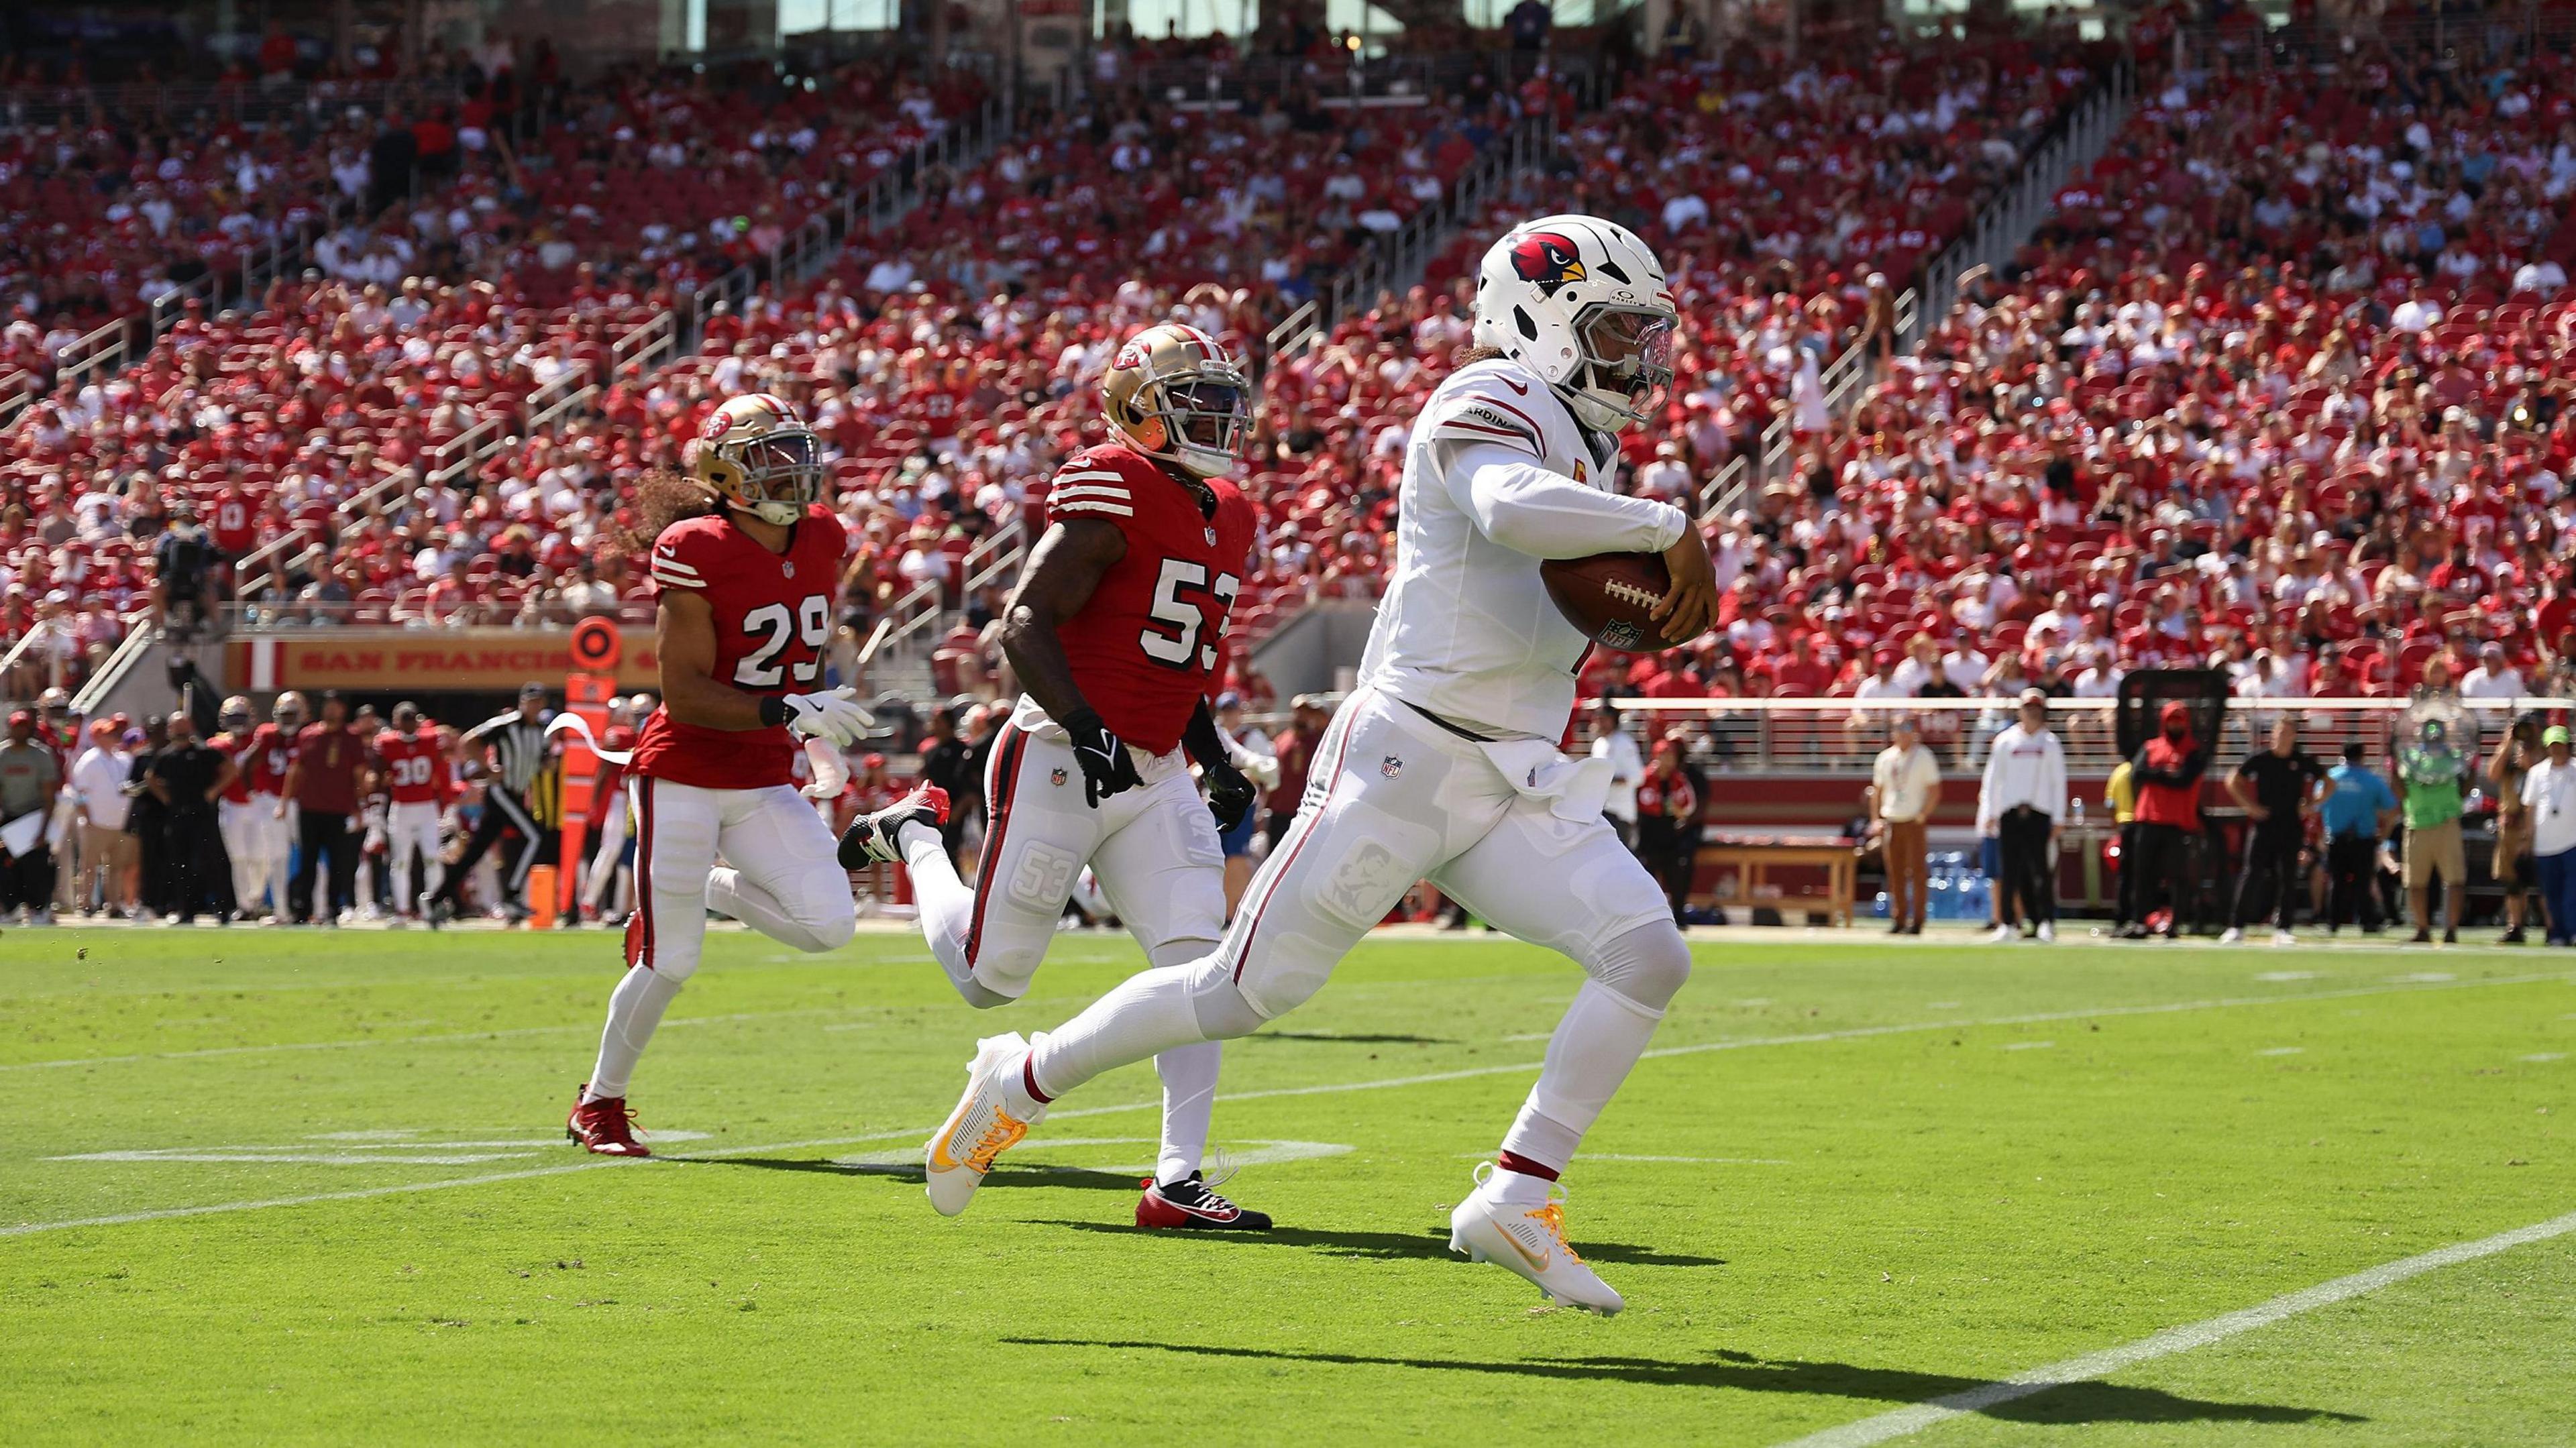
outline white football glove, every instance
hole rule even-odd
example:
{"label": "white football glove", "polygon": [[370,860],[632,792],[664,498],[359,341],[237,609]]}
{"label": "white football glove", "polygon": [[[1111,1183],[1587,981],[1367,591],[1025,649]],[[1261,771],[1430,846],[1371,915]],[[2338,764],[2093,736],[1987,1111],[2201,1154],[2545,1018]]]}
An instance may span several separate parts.
{"label": "white football glove", "polygon": [[846,748],[863,736],[872,723],[871,716],[854,702],[852,689],[844,687],[820,693],[782,696],[789,713],[788,727],[797,734]]}

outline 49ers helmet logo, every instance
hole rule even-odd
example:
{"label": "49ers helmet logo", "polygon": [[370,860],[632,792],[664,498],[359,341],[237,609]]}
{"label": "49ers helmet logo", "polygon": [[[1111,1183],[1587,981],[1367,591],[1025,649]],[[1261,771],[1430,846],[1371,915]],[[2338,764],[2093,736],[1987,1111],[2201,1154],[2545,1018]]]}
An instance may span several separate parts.
{"label": "49ers helmet logo", "polygon": [[1585,279],[1587,272],[1580,260],[1578,248],[1572,240],[1558,233],[1540,232],[1524,236],[1511,248],[1510,259],[1518,276],[1538,287],[1544,296],[1552,297],[1564,284]]}

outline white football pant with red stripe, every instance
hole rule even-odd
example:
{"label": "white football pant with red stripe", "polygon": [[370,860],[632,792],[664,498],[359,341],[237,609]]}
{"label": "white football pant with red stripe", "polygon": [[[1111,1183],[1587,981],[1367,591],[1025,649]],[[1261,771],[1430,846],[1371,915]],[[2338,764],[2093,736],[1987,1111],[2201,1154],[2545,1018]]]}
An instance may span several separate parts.
{"label": "white football pant with red stripe", "polygon": [[855,906],[846,875],[835,860],[835,839],[792,786],[723,791],[637,776],[631,780],[637,836],[637,923],[629,930],[630,968],[612,995],[608,1022],[587,1095],[592,1099],[623,1097],[633,1068],[671,999],[700,962],[708,912],[720,912],[800,951],[827,952],[848,943],[855,930]]}
{"label": "white football pant with red stripe", "polygon": [[1115,1066],[1182,1043],[1240,1036],[1311,998],[1344,955],[1383,919],[1417,880],[1428,879],[1498,929],[1573,957],[1590,975],[1551,1040],[1544,1068],[1504,1148],[1560,1170],[1636,1060],[1688,972],[1688,951],[1658,885],[1600,813],[1601,789],[1547,740],[1483,742],[1462,737],[1384,692],[1364,689],[1348,699],[1319,743],[1300,815],[1257,872],[1219,949],[1199,962],[1135,976],[1063,1028],[1035,1040],[1029,1073],[1050,1099]]}
{"label": "white football pant with red stripe", "polygon": [[[1086,865],[1112,910],[1158,968],[1193,960],[1213,950],[1225,923],[1221,841],[1181,751],[1136,760],[1144,783],[1089,806],[1084,781],[1064,733],[1027,706],[996,738],[986,764],[986,793],[991,815],[975,886],[961,883],[932,829],[906,828],[905,845],[925,936],[962,996],[982,1009],[1005,1004],[1024,995]],[[1202,1167],[1220,1058],[1218,1045],[1208,1041],[1164,1053],[1156,1059],[1166,1095],[1158,1180],[1175,1181]]]}
{"label": "white football pant with red stripe", "polygon": [[440,841],[440,807],[436,801],[393,801],[387,811],[388,868],[398,916],[414,914],[416,898],[412,885],[412,862],[416,856],[422,866],[420,890],[434,895],[441,889],[445,874]]}

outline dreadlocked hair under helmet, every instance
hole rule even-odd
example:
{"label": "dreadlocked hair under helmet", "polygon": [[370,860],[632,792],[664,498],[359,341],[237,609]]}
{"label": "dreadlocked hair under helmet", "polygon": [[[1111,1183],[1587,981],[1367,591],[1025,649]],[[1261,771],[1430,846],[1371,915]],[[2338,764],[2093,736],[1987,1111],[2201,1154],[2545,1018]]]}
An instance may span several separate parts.
{"label": "dreadlocked hair under helmet", "polygon": [[635,526],[615,536],[617,550],[632,558],[647,555],[662,532],[677,522],[718,512],[723,499],[704,483],[659,466],[644,473],[636,484],[634,506]]}

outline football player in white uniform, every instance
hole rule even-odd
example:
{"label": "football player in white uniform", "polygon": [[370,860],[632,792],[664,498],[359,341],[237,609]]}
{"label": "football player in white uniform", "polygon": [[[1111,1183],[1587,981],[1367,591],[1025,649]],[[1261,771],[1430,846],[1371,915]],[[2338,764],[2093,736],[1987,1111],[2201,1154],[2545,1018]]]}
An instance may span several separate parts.
{"label": "football player in white uniform", "polygon": [[1266,861],[1214,955],[1134,976],[1055,1033],[983,1042],[959,1107],[926,1148],[929,1195],[942,1213],[964,1211],[995,1153],[1022,1137],[1054,1098],[1106,1071],[1188,1043],[1242,1036],[1305,1000],[1417,879],[1427,878],[1498,928],[1573,956],[1589,976],[1552,1037],[1539,1078],[1492,1165],[1453,1215],[1452,1248],[1521,1274],[1558,1302],[1607,1314],[1624,1304],[1567,1246],[1554,1186],[1689,973],[1688,950],[1659,887],[1603,818],[1607,762],[1560,755],[1586,638],[1553,607],[1540,578],[1540,561],[1620,551],[1661,552],[1674,582],[1654,613],[1669,643],[1694,638],[1713,622],[1718,595],[1704,538],[1681,508],[1609,492],[1617,431],[1655,414],[1668,390],[1676,305],[1653,253],[1622,227],[1571,214],[1527,223],[1498,240],[1482,262],[1471,359],[1436,390],[1412,432],[1401,487],[1397,558],[1354,691],[1323,737],[1296,822]]}

